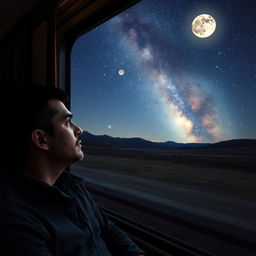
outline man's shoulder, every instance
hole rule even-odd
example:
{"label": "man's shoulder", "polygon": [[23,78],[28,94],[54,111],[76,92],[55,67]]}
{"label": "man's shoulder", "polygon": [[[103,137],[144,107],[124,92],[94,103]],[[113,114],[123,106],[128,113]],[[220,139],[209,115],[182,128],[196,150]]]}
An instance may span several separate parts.
{"label": "man's shoulder", "polygon": [[1,170],[0,173],[0,199],[1,205],[3,205],[2,202],[4,199],[5,201],[11,199],[16,193],[15,184],[16,183],[5,174],[7,173],[3,173]]}
{"label": "man's shoulder", "polygon": [[1,179],[0,184],[0,211],[2,212],[7,209],[8,209],[10,213],[12,210],[16,212],[17,210],[23,208],[22,205],[26,204],[26,200],[23,194],[15,185],[15,183],[8,182],[7,180]]}
{"label": "man's shoulder", "polygon": [[31,209],[30,202],[33,194],[27,189],[28,184],[24,183],[24,181],[20,179],[20,175],[13,173],[8,173],[0,171],[0,215],[2,219],[8,218],[9,220],[13,216],[28,216]]}
{"label": "man's shoulder", "polygon": [[21,222],[23,219],[25,223],[31,219],[30,213],[30,209],[29,205],[19,193],[16,189],[11,186],[6,186],[6,184],[1,184],[1,181],[0,183],[0,229],[2,229],[2,225],[4,225],[8,222]]}

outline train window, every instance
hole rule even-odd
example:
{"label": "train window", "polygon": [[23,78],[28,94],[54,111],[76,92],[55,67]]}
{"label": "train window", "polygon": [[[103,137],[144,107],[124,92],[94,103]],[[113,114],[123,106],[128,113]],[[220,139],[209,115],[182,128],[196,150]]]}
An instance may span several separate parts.
{"label": "train window", "polygon": [[[84,131],[82,138],[86,157],[71,168],[72,172],[84,176],[99,205],[165,233],[217,253],[222,252],[225,240],[228,236],[227,252],[241,244],[250,242],[256,230],[256,192],[255,188],[256,172],[256,120],[255,116],[256,102],[256,43],[255,15],[256,2],[251,0],[239,1],[198,1],[143,0],[102,24],[79,37],[74,44],[71,55],[71,108],[74,115],[74,120]],[[205,233],[213,238],[214,243],[203,243]]]}

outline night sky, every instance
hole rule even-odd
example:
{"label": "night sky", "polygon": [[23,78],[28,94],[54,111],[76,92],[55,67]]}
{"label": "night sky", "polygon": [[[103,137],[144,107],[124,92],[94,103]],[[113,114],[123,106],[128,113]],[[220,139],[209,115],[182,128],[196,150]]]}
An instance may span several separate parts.
{"label": "night sky", "polygon": [[[256,139],[256,24],[256,1],[224,1],[202,1],[142,0],[142,1],[80,37],[75,43],[72,51],[71,64],[71,110],[74,115],[74,121],[85,130],[98,135],[106,134],[117,137],[139,137],[154,141],[201,142],[215,142],[224,140],[246,138]],[[206,38],[199,38],[192,33],[191,24],[195,17],[201,14],[209,14],[216,20],[216,30],[212,35]]]}

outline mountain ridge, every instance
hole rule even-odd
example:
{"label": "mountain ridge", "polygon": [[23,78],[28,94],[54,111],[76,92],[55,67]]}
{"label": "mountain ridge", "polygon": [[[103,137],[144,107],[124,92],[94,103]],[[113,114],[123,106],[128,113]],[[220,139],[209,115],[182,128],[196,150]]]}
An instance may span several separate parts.
{"label": "mountain ridge", "polygon": [[113,137],[109,135],[103,134],[105,135],[95,135],[87,131],[84,131],[80,138],[82,142],[85,146],[105,147],[122,148],[133,148],[164,149],[187,148],[209,148],[214,147],[212,148],[243,147],[256,147],[256,139],[235,139],[217,142],[215,143],[178,143],[173,141],[157,142],[150,141],[139,137],[127,138],[117,137]]}

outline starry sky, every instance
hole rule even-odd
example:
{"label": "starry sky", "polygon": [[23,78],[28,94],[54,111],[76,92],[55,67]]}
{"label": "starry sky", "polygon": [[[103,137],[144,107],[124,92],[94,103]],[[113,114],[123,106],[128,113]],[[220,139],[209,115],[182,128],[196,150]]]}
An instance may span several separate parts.
{"label": "starry sky", "polygon": [[[153,141],[200,142],[214,142],[232,139],[250,138],[256,140],[256,27],[255,23],[256,11],[256,1],[251,0],[213,1],[143,0],[78,38],[74,44],[71,56],[71,110],[74,115],[74,121],[83,129],[97,135],[105,134],[116,137],[139,137]],[[200,38],[194,35],[191,29],[193,19],[200,14],[209,14],[216,20],[216,30],[212,35],[206,38]]]}

